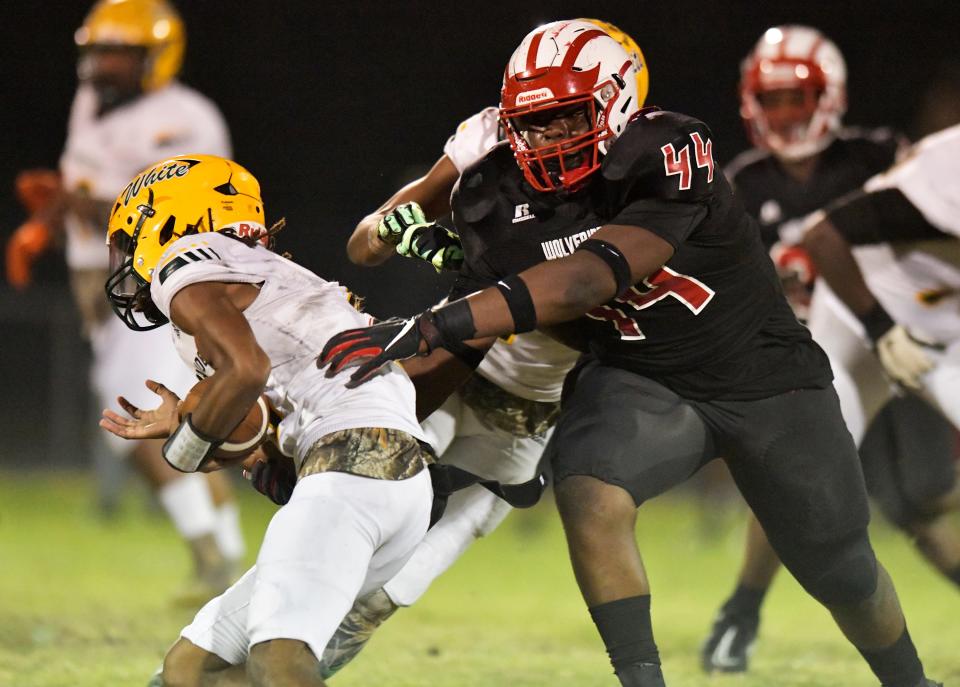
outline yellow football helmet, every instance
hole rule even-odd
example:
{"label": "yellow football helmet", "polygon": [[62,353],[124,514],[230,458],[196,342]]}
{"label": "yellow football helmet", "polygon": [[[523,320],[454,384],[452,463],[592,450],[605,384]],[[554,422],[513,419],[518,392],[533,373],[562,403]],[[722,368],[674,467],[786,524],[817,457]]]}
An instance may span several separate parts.
{"label": "yellow football helmet", "polygon": [[80,49],[99,45],[140,47],[146,49],[146,56],[142,84],[144,91],[155,90],[165,85],[177,75],[182,63],[186,40],[183,22],[174,8],[165,0],[100,0],[90,11],[83,24],[75,33],[75,42]]}
{"label": "yellow football helmet", "polygon": [[104,286],[114,311],[132,330],[150,330],[168,321],[150,301],[149,290],[154,274],[167,247],[182,236],[214,231],[227,233],[252,242],[265,238],[264,212],[259,183],[253,175],[237,163],[221,157],[206,155],[182,155],[158,162],[136,176],[119,195],[112,209],[107,230],[111,274]]}
{"label": "yellow football helmet", "polygon": [[632,58],[636,71],[637,93],[638,98],[637,109],[642,108],[649,90],[649,74],[645,59],[640,48],[631,36],[611,23],[602,20],[590,18],[580,18],[579,21],[584,21],[594,24],[618,42],[621,46]]}

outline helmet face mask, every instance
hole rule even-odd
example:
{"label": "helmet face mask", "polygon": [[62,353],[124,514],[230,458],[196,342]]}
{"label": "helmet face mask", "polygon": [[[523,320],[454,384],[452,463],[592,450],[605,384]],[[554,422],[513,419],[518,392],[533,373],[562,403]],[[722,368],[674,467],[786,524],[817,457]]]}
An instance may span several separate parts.
{"label": "helmet face mask", "polygon": [[150,288],[154,274],[170,245],[183,236],[198,235],[213,231],[230,234],[251,243],[266,237],[259,183],[249,172],[235,162],[215,156],[189,155],[165,160],[157,163],[134,178],[119,195],[113,207],[107,229],[111,274],[105,285],[108,299],[115,312],[130,328],[138,330],[152,329],[166,323],[166,319],[150,300]]}
{"label": "helmet face mask", "polygon": [[[576,190],[580,185],[600,165],[599,142],[611,137],[605,127],[597,127],[597,105],[591,97],[568,100],[557,104],[530,109],[527,113],[509,116],[508,122],[512,139],[517,141],[515,148],[515,156],[524,171],[529,174],[528,180],[534,188],[540,191],[553,191],[561,189]],[[556,142],[552,142],[558,132],[564,136]]]}
{"label": "helmet face mask", "polygon": [[[528,34],[512,56],[505,71],[501,98],[500,117],[517,162],[530,186],[541,192],[576,191],[583,187],[591,175],[599,169],[602,155],[642,105],[646,82],[638,77],[638,59],[619,43],[591,19],[549,23]],[[568,115],[580,108],[585,121],[579,122]],[[531,134],[531,123],[547,130]]]}
{"label": "helmet face mask", "polygon": [[97,93],[100,104],[103,109],[108,109],[130,101],[143,93],[143,78],[145,71],[146,50],[140,46],[104,45],[95,44],[82,48],[78,65],[78,75],[81,81],[89,83]]}
{"label": "helmet face mask", "polygon": [[795,161],[811,157],[826,148],[839,130],[846,107],[846,68],[843,58],[836,46],[818,31],[809,27],[792,25],[770,28],[763,36],[741,66],[741,114],[751,141],[756,147],[768,150],[784,161]]}
{"label": "helmet face mask", "polygon": [[[181,66],[185,47],[185,33],[183,23],[178,14],[166,0],[100,0],[89,12],[83,24],[75,33],[75,42],[80,50],[78,75],[82,81],[92,80],[94,87],[98,85],[94,60],[97,52],[106,52],[134,48],[139,55],[139,92],[147,92],[163,87],[177,75]],[[106,97],[111,96],[107,88]]]}

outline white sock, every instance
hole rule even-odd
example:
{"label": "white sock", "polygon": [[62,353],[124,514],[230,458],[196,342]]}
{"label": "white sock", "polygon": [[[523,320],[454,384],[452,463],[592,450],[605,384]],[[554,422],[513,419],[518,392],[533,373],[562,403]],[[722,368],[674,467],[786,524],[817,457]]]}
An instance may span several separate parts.
{"label": "white sock", "polygon": [[225,558],[232,560],[241,560],[245,554],[246,548],[240,525],[239,511],[235,502],[229,501],[216,508],[216,527],[214,533],[216,541]]}
{"label": "white sock", "polygon": [[164,485],[157,491],[158,499],[180,535],[189,540],[215,533],[217,516],[208,485],[205,476],[196,472],[178,477]]}

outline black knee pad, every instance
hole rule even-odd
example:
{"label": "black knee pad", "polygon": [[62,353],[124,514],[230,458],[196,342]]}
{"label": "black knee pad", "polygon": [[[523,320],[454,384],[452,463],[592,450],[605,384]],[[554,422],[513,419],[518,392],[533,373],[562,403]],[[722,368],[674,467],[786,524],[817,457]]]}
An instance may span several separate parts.
{"label": "black knee pad", "polygon": [[859,603],[870,597],[876,590],[878,578],[877,560],[865,531],[835,543],[819,546],[788,567],[804,589],[824,605],[846,605]]}

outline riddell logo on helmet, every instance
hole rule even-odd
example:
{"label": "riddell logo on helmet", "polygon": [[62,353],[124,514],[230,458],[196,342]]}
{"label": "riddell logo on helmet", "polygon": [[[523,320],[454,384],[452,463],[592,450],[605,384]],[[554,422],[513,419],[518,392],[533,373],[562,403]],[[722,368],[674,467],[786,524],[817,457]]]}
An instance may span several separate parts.
{"label": "riddell logo on helmet", "polygon": [[516,98],[516,105],[526,104],[554,98],[553,92],[548,88],[544,87],[533,91],[519,94]]}
{"label": "riddell logo on helmet", "polygon": [[194,165],[198,164],[200,160],[184,159],[178,159],[168,163],[161,167],[156,167],[137,177],[128,184],[123,194],[123,206],[127,205],[132,197],[136,196],[141,190],[150,186],[155,183],[177,177],[184,177]]}

